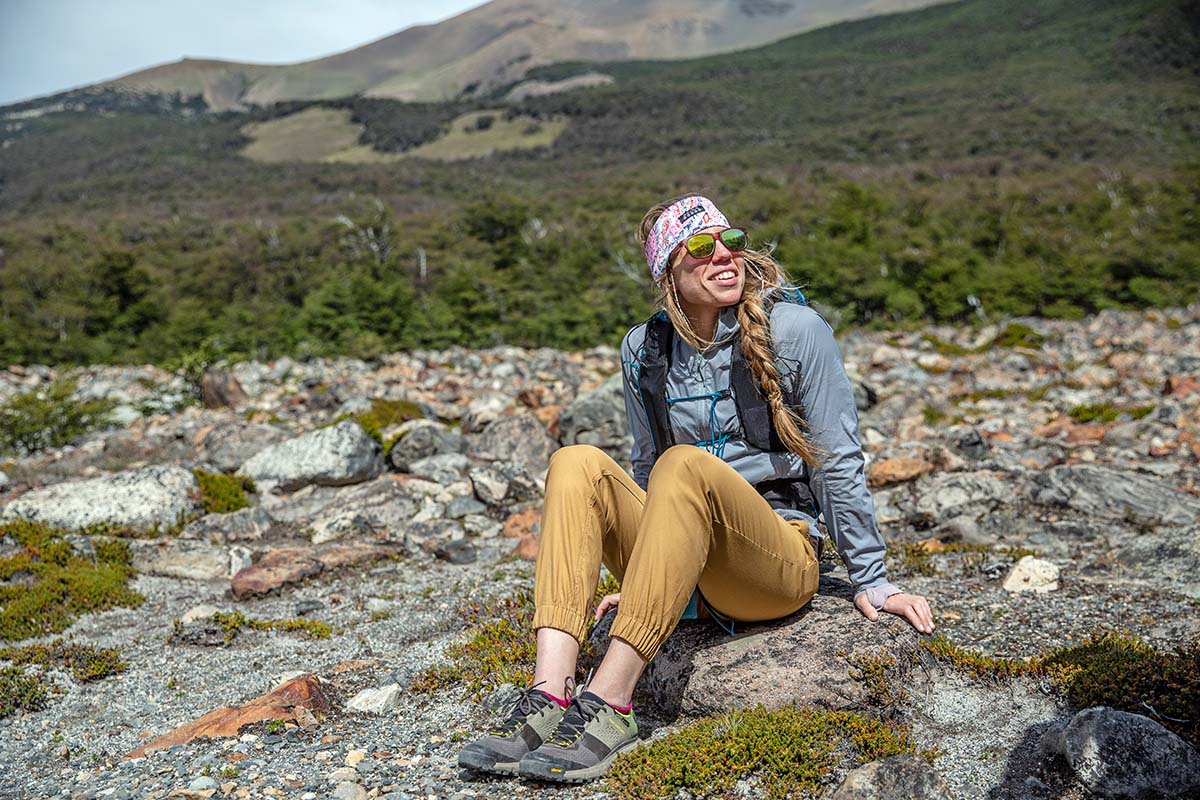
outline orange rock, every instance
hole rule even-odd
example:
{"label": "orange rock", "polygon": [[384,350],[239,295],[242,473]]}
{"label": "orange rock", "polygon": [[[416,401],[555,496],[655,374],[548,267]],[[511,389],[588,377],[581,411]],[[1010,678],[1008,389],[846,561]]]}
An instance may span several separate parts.
{"label": "orange rock", "polygon": [[1168,376],[1163,394],[1179,397],[1185,397],[1194,393],[1200,393],[1200,382],[1196,378],[1181,376]]}
{"label": "orange rock", "polygon": [[533,508],[513,514],[506,521],[502,529],[502,535],[511,538],[522,537],[534,532],[540,532],[541,513],[539,509]]}
{"label": "orange rock", "polygon": [[1077,425],[1068,431],[1067,438],[1067,442],[1071,444],[1075,444],[1098,443],[1103,441],[1108,426],[1093,424]]}
{"label": "orange rock", "polygon": [[513,551],[516,556],[526,561],[536,561],[540,547],[540,532],[531,532],[522,535]]}
{"label": "orange rock", "polygon": [[547,432],[553,437],[557,438],[559,434],[559,420],[562,410],[562,406],[553,404],[536,408],[533,413],[538,420],[547,428]]}
{"label": "orange rock", "polygon": [[946,551],[946,545],[935,537],[930,537],[916,542],[915,545],[928,553],[936,553]]}
{"label": "orange rock", "polygon": [[339,674],[364,670],[378,666],[380,661],[372,659],[348,659],[340,662],[332,669],[331,674]]}
{"label": "orange rock", "polygon": [[1034,435],[1042,438],[1054,438],[1069,430],[1077,424],[1074,419],[1066,415],[1061,415],[1048,423],[1037,428],[1033,432]]}
{"label": "orange rock", "polygon": [[235,574],[231,580],[232,592],[236,598],[241,599],[256,595],[266,594],[283,585],[297,582],[326,570],[387,557],[394,553],[395,549],[382,545],[346,544],[327,546],[297,546],[277,548],[266,553],[259,561]]}
{"label": "orange rock", "polygon": [[285,721],[293,719],[295,709],[328,712],[331,706],[320,688],[316,675],[304,674],[290,680],[243,705],[217,709],[177,728],[173,731],[139,747],[127,754],[125,758],[140,758],[152,751],[190,742],[198,738],[222,738],[236,736],[242,728],[255,723],[271,720]]}
{"label": "orange rock", "polygon": [[991,442],[1011,442],[1014,438],[1012,434],[1006,431],[981,431],[981,436]]}
{"label": "orange rock", "polygon": [[902,457],[900,458],[882,459],[874,462],[870,465],[868,483],[872,486],[883,486],[907,481],[934,470],[934,465],[924,459]]}
{"label": "orange rock", "polygon": [[193,437],[193,446],[197,449],[201,447],[208,436],[214,429],[216,425],[210,424],[204,426],[195,433]]}
{"label": "orange rock", "polygon": [[1200,460],[1200,438],[1187,431],[1180,434],[1175,441],[1188,448],[1195,459]]}

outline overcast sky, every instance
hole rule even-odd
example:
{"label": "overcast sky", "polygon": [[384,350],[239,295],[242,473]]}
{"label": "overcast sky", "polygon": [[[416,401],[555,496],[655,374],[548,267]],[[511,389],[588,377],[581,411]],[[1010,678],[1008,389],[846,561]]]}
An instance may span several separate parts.
{"label": "overcast sky", "polygon": [[416,24],[440,21],[485,1],[473,0],[190,0],[0,0],[0,105],[85,85],[187,56],[267,63],[285,63],[315,58],[357,46]]}

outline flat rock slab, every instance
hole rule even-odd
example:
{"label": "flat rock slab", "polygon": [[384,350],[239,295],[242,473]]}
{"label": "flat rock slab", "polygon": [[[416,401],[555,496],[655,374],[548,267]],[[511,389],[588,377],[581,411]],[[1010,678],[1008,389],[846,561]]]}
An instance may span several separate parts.
{"label": "flat rock slab", "polygon": [[199,488],[194,476],[189,470],[173,465],[155,465],[91,479],[67,481],[27,492],[9,503],[0,513],[0,518],[11,520],[21,518],[44,522],[52,526],[70,530],[78,530],[92,525],[109,524],[143,528],[174,525],[183,517],[199,511]]}
{"label": "flat rock slab", "polygon": [[206,435],[199,449],[199,455],[224,472],[233,472],[239,469],[245,461],[265,449],[288,439],[289,435],[287,431],[272,425],[238,422],[218,426]]}
{"label": "flat rock slab", "polygon": [[1043,505],[1066,507],[1095,519],[1130,524],[1182,526],[1200,523],[1200,499],[1176,489],[1163,480],[1139,473],[1122,471],[1103,466],[1081,464],[1057,467],[1034,475],[1034,501]]}
{"label": "flat rock slab", "polygon": [[382,559],[399,552],[394,546],[359,544],[344,545],[282,547],[268,552],[256,563],[238,572],[231,580],[232,593],[239,599],[266,594],[284,585],[298,582],[327,570]]}
{"label": "flat rock slab", "polygon": [[337,486],[359,483],[378,476],[384,469],[382,449],[355,420],[345,420],[335,425],[318,429],[267,448],[248,459],[242,466],[241,471],[262,487],[282,491],[292,491],[311,484]]}
{"label": "flat rock slab", "polygon": [[312,674],[303,674],[285,682],[269,692],[254,699],[243,705],[217,709],[139,747],[127,754],[125,758],[141,758],[149,752],[187,743],[199,738],[221,738],[235,736],[242,728],[255,723],[271,720],[297,720],[296,711],[301,708],[313,711],[328,712],[331,706],[320,687],[317,677]]}
{"label": "flat rock slab", "polygon": [[898,755],[871,762],[851,771],[838,789],[827,800],[919,800],[954,800],[949,788],[930,764],[922,759],[911,755]]}

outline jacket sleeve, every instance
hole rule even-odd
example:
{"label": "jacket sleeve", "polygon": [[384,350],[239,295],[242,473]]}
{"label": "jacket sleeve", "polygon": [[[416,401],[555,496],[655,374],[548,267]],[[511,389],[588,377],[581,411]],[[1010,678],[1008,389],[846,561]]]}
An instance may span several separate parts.
{"label": "jacket sleeve", "polygon": [[872,604],[879,610],[886,597],[901,591],[888,581],[884,560],[886,550],[876,520],[872,498],[865,481],[865,462],[860,443],[857,413],[853,392],[832,329],[819,314],[808,307],[779,303],[771,321],[782,366],[794,375],[799,372],[798,395],[812,440],[825,454],[822,463],[811,471],[809,483],[823,516],[828,531],[847,566],[855,593],[866,591]]}
{"label": "jacket sleeve", "polygon": [[647,487],[649,476],[655,457],[648,416],[641,397],[639,385],[640,375],[640,355],[645,335],[645,325],[639,325],[628,332],[622,341],[621,352],[624,402],[629,429],[633,440],[630,457],[634,480],[644,491]]}

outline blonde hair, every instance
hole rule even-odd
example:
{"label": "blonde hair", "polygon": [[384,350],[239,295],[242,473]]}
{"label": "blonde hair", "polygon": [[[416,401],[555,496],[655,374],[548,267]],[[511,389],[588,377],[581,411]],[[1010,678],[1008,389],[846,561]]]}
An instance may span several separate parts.
{"label": "blonde hair", "polygon": [[[788,451],[800,456],[810,466],[818,466],[824,454],[805,434],[806,422],[784,403],[780,376],[775,363],[766,298],[773,289],[789,285],[785,271],[769,252],[746,248],[741,254],[747,267],[742,296],[735,309],[740,329],[740,345],[742,353],[770,409],[776,433]],[[679,248],[675,253],[662,279],[658,282],[656,303],[665,311],[679,336],[696,350],[705,350],[719,343],[702,339],[695,331],[679,303],[673,279],[674,268],[682,261],[683,249]],[[686,194],[653,206],[644,216],[637,232],[638,243],[643,246],[654,224],[664,211],[677,201],[692,195]]]}

